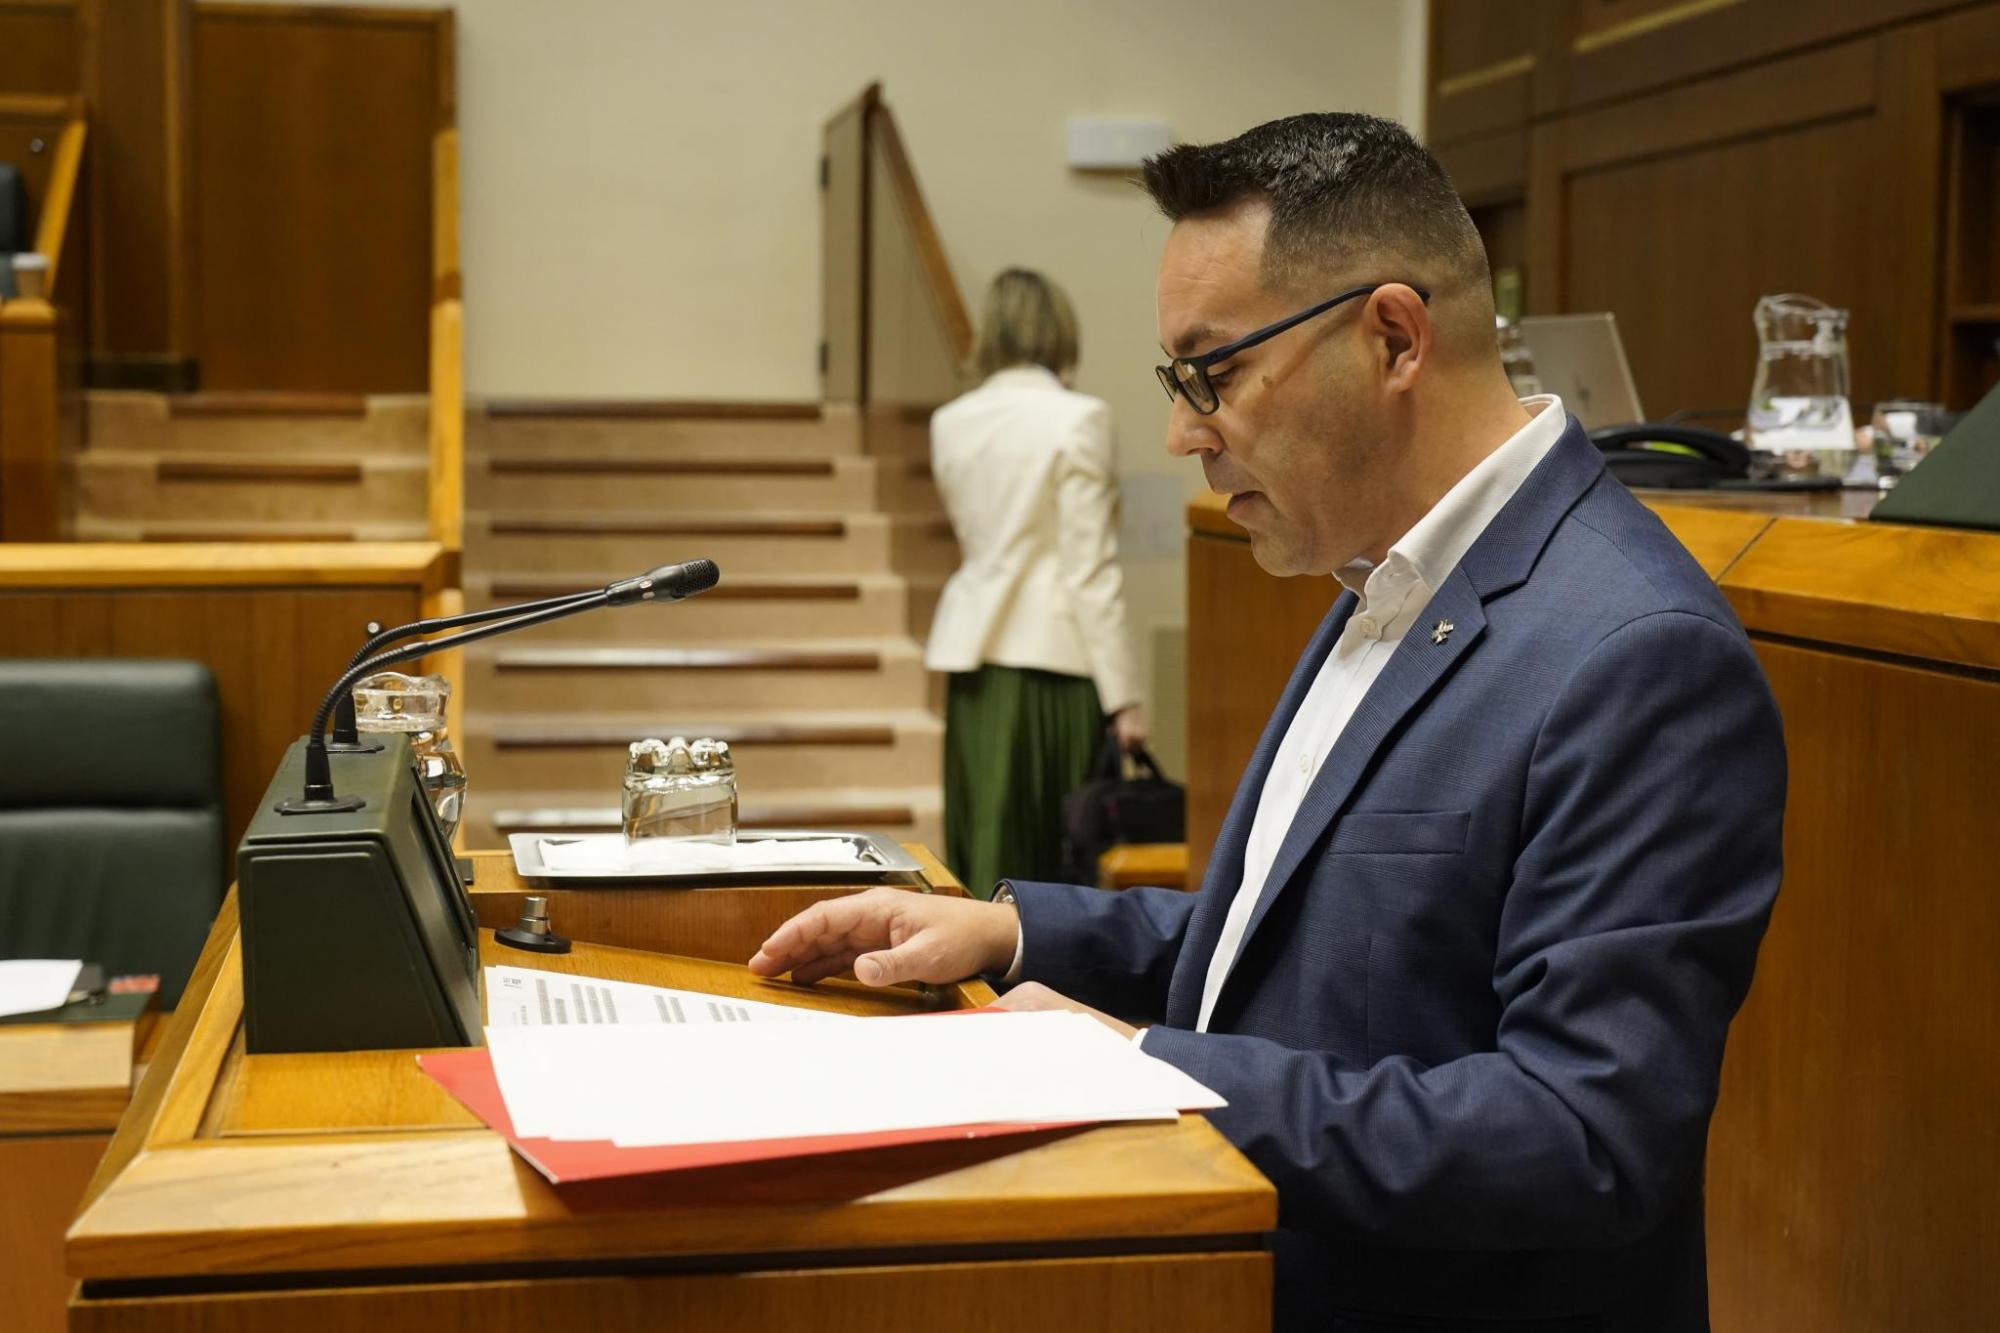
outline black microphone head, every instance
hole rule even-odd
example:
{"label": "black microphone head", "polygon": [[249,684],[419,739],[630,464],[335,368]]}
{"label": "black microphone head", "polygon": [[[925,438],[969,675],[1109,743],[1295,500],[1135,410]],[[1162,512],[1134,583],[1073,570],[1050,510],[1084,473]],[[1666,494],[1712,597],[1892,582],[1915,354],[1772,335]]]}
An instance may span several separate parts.
{"label": "black microphone head", "polygon": [[662,586],[673,587],[677,597],[689,597],[706,591],[718,585],[720,575],[719,568],[714,561],[704,558],[652,571],[651,577],[662,580]]}
{"label": "black microphone head", "polygon": [[658,567],[646,574],[614,583],[605,590],[606,604],[613,606],[627,605],[638,602],[671,602],[695,595],[716,586],[719,580],[719,567],[707,558]]}

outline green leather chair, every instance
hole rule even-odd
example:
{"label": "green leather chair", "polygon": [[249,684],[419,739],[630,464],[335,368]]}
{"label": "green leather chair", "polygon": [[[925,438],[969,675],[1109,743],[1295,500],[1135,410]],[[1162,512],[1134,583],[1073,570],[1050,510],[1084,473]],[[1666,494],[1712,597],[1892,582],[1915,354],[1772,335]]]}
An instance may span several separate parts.
{"label": "green leather chair", "polygon": [[0,958],[67,957],[100,963],[107,975],[159,973],[161,1007],[175,1005],[225,891],[227,875],[220,753],[220,711],[215,681],[207,666],[186,660],[96,659],[0,659]]}
{"label": "green leather chair", "polygon": [[13,254],[30,249],[30,237],[25,190],[19,170],[12,163],[0,162],[0,300],[16,295],[11,259]]}

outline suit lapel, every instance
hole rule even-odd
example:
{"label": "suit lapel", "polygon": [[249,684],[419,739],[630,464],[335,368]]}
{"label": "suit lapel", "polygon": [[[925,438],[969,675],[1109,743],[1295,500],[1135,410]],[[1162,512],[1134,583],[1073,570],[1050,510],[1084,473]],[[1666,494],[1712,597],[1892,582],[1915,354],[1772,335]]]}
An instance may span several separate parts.
{"label": "suit lapel", "polygon": [[[1267,884],[1246,926],[1237,956],[1240,961],[1261,925],[1307,855],[1345,805],[1391,733],[1483,637],[1486,621],[1479,594],[1462,572],[1454,571],[1401,642],[1354,712],[1314,778],[1272,864]],[[1431,632],[1437,621],[1449,621],[1454,628],[1440,644]]]}

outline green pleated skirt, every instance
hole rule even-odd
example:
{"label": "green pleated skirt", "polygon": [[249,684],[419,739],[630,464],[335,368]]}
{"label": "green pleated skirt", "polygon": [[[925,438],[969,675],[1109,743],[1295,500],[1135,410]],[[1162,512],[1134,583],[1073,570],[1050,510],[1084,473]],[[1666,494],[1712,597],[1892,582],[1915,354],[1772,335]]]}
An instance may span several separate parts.
{"label": "green pleated skirt", "polygon": [[1060,863],[1063,798],[1086,779],[1106,726],[1094,684],[1086,678],[1038,670],[988,665],[950,676],[946,712],[944,806],[947,865],[975,896],[988,899],[1001,879],[1046,880],[1057,876]]}

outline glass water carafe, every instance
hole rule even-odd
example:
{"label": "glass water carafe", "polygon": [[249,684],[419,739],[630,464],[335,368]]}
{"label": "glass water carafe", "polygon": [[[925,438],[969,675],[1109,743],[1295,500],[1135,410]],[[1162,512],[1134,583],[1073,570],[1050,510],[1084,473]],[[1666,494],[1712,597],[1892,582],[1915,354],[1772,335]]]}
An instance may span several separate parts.
{"label": "glass water carafe", "polygon": [[738,801],[733,759],[727,742],[699,738],[691,744],[682,737],[666,741],[648,739],[631,743],[622,796],[622,825],[627,844],[662,838],[733,844],[737,833]]}
{"label": "glass water carafe", "polygon": [[1759,475],[1774,477],[1845,477],[1855,461],[1855,438],[1849,398],[1849,365],[1846,338],[1848,313],[1809,296],[1793,293],[1764,296],[1755,306],[1754,319],[1761,344],[1747,415],[1746,441],[1753,450],[1753,467]]}
{"label": "glass water carafe", "polygon": [[362,678],[353,689],[357,730],[363,733],[399,732],[408,735],[421,782],[428,795],[448,843],[454,839],[461,817],[466,780],[463,767],[449,740],[445,716],[451,685],[441,676],[412,677],[396,672],[383,672]]}

